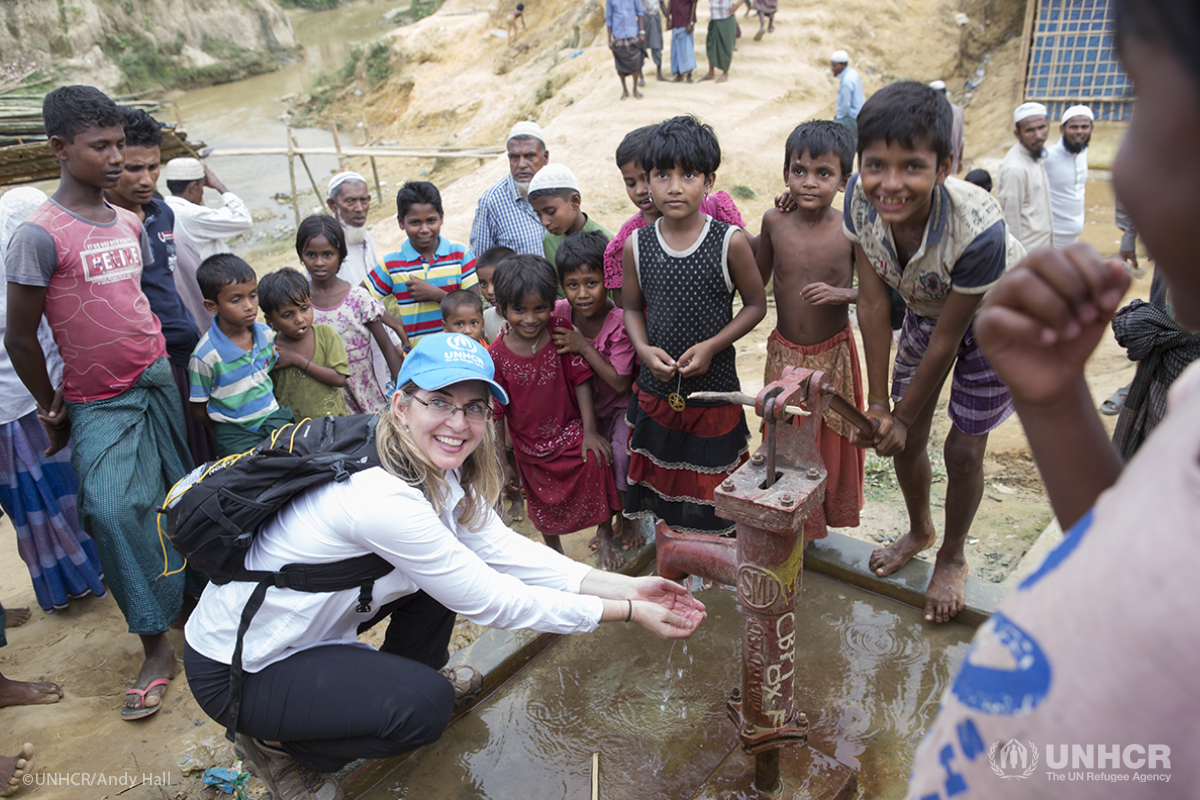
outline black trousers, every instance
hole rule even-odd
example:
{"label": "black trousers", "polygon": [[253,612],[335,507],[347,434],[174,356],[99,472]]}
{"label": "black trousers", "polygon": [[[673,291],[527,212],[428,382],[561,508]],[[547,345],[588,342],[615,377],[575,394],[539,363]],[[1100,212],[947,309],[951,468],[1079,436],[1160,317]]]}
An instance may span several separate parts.
{"label": "black trousers", "polygon": [[[456,615],[422,591],[383,606],[372,620],[359,627],[360,634],[386,617],[391,617],[381,651],[349,644],[332,644],[302,651],[264,669],[244,676],[240,711],[235,730],[262,740],[281,741],[284,750],[303,766],[322,772],[335,772],[353,760],[396,756],[438,739],[448,725],[455,697],[451,683],[436,671],[448,661],[447,649]],[[185,669],[191,691],[204,712],[222,725],[228,725],[230,665],[211,660],[186,645],[184,655]]]}

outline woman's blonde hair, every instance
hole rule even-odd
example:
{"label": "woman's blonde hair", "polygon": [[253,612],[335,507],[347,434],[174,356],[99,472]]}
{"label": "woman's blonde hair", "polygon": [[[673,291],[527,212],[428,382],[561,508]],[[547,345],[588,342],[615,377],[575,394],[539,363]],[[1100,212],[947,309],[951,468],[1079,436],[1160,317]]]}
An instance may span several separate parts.
{"label": "woman's blonde hair", "polygon": [[[450,492],[440,469],[434,466],[415,443],[407,426],[403,425],[394,410],[390,407],[381,417],[376,429],[376,442],[381,465],[389,472],[412,486],[422,490],[439,515],[445,511],[443,503]],[[489,420],[479,444],[459,469],[460,483],[466,493],[457,518],[470,529],[477,530],[482,526],[490,509],[496,504],[503,482],[503,472],[495,447],[494,424]],[[401,405],[407,408],[411,405],[418,386],[411,381],[399,389]]]}

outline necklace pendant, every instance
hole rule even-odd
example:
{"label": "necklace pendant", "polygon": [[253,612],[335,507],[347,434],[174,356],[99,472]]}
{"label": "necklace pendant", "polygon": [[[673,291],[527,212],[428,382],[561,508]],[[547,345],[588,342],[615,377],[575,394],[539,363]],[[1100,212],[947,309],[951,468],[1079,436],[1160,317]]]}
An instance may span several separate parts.
{"label": "necklace pendant", "polygon": [[685,410],[686,404],[684,397],[677,392],[671,392],[668,397],[668,404],[677,412],[681,412]]}

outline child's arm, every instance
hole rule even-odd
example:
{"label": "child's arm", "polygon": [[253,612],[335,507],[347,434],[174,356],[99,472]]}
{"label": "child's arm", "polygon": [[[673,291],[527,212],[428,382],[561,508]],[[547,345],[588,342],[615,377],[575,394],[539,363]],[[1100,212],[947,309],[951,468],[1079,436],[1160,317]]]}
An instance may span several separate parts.
{"label": "child's arm", "polygon": [[1099,418],[1083,373],[1085,364],[1106,331],[1130,281],[1119,259],[1103,260],[1087,245],[1074,245],[1064,250],[1039,249],[1000,280],[988,297],[974,329],[989,362],[1009,388],[1055,512],[1063,528],[1068,529],[1094,505],[1099,494],[1115,483],[1124,465]]}
{"label": "child's arm", "polygon": [[574,386],[583,425],[583,435],[581,443],[581,457],[586,463],[589,452],[595,453],[601,464],[612,464],[612,452],[610,444],[596,432],[596,428],[591,381],[586,380]]}
{"label": "child's arm", "polygon": [[811,305],[844,305],[858,303],[859,290],[853,287],[845,288],[834,287],[820,282],[813,282],[804,287],[801,291],[802,297]]}
{"label": "child's arm", "polygon": [[330,367],[313,363],[311,358],[302,356],[291,348],[279,346],[277,342],[277,351],[278,357],[272,371],[283,369],[287,367],[295,366],[315,380],[326,385],[341,388],[346,385],[346,377]]}
{"label": "child's arm", "polygon": [[716,336],[691,346],[679,358],[679,372],[685,378],[703,374],[707,371],[714,355],[749,333],[766,316],[766,299],[764,287],[750,245],[745,236],[734,233],[729,243],[728,267],[736,289],[742,300],[743,307],[733,319]]}
{"label": "child's arm", "polygon": [[37,330],[44,311],[46,287],[9,283],[7,291],[7,324],[4,336],[4,345],[16,373],[35,400],[39,417],[51,443],[43,454],[48,457],[58,452],[68,444],[70,436],[70,421],[67,407],[61,398],[61,391],[56,391],[47,372],[45,354],[37,337]]}
{"label": "child's arm", "polygon": [[[868,403],[867,415],[880,422],[879,432],[889,431],[892,423],[888,386],[889,361],[892,341],[890,323],[890,300],[887,285],[871,266],[860,244],[855,244],[855,268],[858,276],[859,294],[857,308],[857,315],[862,336],[867,370]],[[852,432],[852,444],[861,447],[874,446],[879,437],[865,438],[856,430]]]}
{"label": "child's arm", "polygon": [[406,331],[402,322],[389,313],[385,311],[380,318],[383,324],[395,331],[400,338],[405,350],[411,350],[411,346]]}
{"label": "child's arm", "polygon": [[200,402],[189,402],[190,412],[193,419],[208,428],[213,428],[214,424],[207,411],[207,400]]}
{"label": "child's arm", "polygon": [[775,218],[780,212],[773,210],[768,210],[763,217],[756,255],[757,266],[764,288],[771,279],[773,272],[773,246],[771,240],[771,231]]}
{"label": "child's arm", "polygon": [[581,355],[588,363],[594,373],[618,394],[624,394],[630,391],[632,384],[632,375],[621,375],[596,349],[592,343],[577,329],[554,328],[552,332],[552,338],[559,354],[572,353]]}
{"label": "child's arm", "polygon": [[677,365],[667,352],[649,344],[644,312],[644,299],[641,292],[633,255],[633,236],[625,241],[623,257],[623,270],[622,287],[624,304],[623,309],[623,318],[627,333],[643,365],[657,378],[661,381],[669,380],[676,373]]}
{"label": "child's arm", "polygon": [[366,327],[375,340],[381,351],[394,382],[401,368],[403,359],[391,342],[385,331],[383,320],[378,318],[366,323]]}
{"label": "child's arm", "polygon": [[420,302],[431,302],[440,303],[449,290],[437,286],[420,276],[413,275],[407,279],[406,284],[407,290],[414,299]]}

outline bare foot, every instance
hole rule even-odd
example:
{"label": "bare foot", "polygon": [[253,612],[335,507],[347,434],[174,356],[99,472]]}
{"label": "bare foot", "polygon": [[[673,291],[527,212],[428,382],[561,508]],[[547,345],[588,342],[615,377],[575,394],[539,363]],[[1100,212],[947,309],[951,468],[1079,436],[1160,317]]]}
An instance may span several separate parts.
{"label": "bare foot", "polygon": [[936,532],[930,532],[929,536],[919,537],[909,531],[895,542],[872,552],[869,561],[869,567],[878,577],[884,577],[893,573],[902,567],[917,553],[931,546],[936,538]]}
{"label": "bare foot", "polygon": [[600,537],[599,532],[589,540],[588,544],[589,550],[596,551],[600,546]]}
{"label": "bare foot", "polygon": [[965,588],[968,572],[968,566],[963,556],[944,557],[939,552],[925,597],[925,621],[947,622],[965,607]]}
{"label": "bare foot", "polygon": [[621,536],[621,549],[626,551],[639,549],[645,545],[646,541],[646,537],[643,529],[639,521],[635,520],[627,520],[624,525]]}
{"label": "bare foot", "polygon": [[612,531],[611,522],[605,522],[598,527],[597,535],[599,539],[600,564],[601,570],[612,571],[619,569],[624,563],[623,557],[614,545]]}
{"label": "bare foot", "polygon": [[[673,77],[672,81],[677,83],[683,81],[684,77],[682,74],[677,74]],[[689,79],[690,81],[690,77],[689,75]]]}
{"label": "bare foot", "polygon": [[774,33],[775,31],[774,25],[772,22],[768,28],[768,33]]}
{"label": "bare foot", "polygon": [[29,620],[31,616],[31,610],[27,607],[20,607],[18,608],[5,608],[5,628],[14,628],[23,624]]}
{"label": "bare foot", "polygon": [[134,719],[147,715],[134,713],[161,706],[163,696],[169,687],[166,683],[159,683],[151,688],[151,684],[157,681],[169,681],[176,676],[178,669],[174,650],[165,633],[152,636],[141,636],[146,657],[133,688],[145,691],[144,699],[140,694],[125,694],[125,709],[133,710],[123,712],[123,718]]}
{"label": "bare foot", "polygon": [[60,686],[54,683],[41,681],[35,682],[15,681],[0,675],[0,707],[23,705],[52,704],[58,701],[63,695],[63,691]]}
{"label": "bare foot", "polygon": [[525,517],[525,508],[523,496],[519,492],[510,496],[510,503],[508,512],[513,521],[522,521]]}
{"label": "bare foot", "polygon": [[26,775],[32,772],[34,753],[33,745],[25,742],[19,755],[10,757],[6,756],[0,756],[0,797],[6,797],[12,795],[23,785],[22,780]]}
{"label": "bare foot", "polygon": [[686,82],[690,84],[693,83],[693,78],[691,73],[689,72],[686,79]]}
{"label": "bare foot", "polygon": [[722,75],[716,79],[717,83],[727,82],[729,78],[728,73],[722,73]]}
{"label": "bare foot", "polygon": [[629,95],[628,91],[624,91],[626,92],[623,92],[619,99],[619,100],[623,101],[629,97]]}
{"label": "bare foot", "polygon": [[[644,87],[645,85],[645,81],[644,77],[639,77],[637,81],[637,86]],[[635,95],[636,97],[636,93],[635,91]]]}
{"label": "bare foot", "polygon": [[633,92],[633,97],[638,100],[643,99],[644,95],[642,93],[638,92],[636,88],[635,88]]}
{"label": "bare foot", "polygon": [[701,82],[715,79],[715,72],[711,71],[699,79],[700,83]]}

